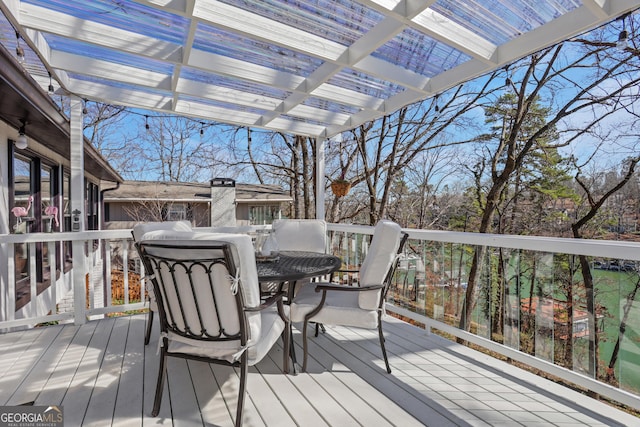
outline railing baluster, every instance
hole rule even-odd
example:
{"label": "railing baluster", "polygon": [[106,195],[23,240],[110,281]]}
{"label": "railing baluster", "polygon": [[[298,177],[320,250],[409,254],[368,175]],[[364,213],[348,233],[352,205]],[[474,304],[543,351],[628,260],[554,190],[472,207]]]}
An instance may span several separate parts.
{"label": "railing baluster", "polygon": [[123,284],[124,282],[123,291],[123,300],[125,305],[129,304],[129,279],[128,256],[128,245],[123,245]]}

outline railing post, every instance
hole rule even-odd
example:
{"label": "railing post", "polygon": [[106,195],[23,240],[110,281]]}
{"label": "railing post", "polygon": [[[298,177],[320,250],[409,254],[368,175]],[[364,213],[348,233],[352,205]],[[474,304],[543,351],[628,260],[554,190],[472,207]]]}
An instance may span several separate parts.
{"label": "railing post", "polygon": [[74,317],[74,323],[77,325],[83,325],[86,321],[86,274],[84,249],[85,241],[79,240],[74,240],[72,243],[72,248],[73,254],[72,258],[73,262],[73,272],[72,281],[73,285]]}

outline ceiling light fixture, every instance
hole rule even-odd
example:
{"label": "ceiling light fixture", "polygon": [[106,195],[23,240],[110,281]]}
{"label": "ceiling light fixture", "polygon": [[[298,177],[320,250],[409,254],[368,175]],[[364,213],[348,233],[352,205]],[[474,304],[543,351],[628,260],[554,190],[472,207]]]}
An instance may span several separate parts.
{"label": "ceiling light fixture", "polygon": [[19,135],[15,143],[16,148],[23,150],[27,148],[28,144],[27,138],[25,134],[25,127],[26,123],[25,120],[21,120],[22,124],[22,125],[19,130]]}
{"label": "ceiling light fixture", "polygon": [[20,44],[20,36],[18,32],[16,30],[16,55],[18,60],[20,64],[24,64],[25,62],[25,53],[23,48]]}

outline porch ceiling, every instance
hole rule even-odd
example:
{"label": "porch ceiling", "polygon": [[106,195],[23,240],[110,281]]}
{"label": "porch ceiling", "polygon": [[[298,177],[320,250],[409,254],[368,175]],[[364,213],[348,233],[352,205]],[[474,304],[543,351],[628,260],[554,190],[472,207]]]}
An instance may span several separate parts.
{"label": "porch ceiling", "polygon": [[[2,9],[32,49],[36,51],[64,91],[86,99],[220,122],[324,138],[390,113],[412,102],[423,100],[460,83],[500,67],[526,55],[600,25],[640,6],[640,0],[324,0],[0,0]],[[50,83],[45,71],[44,87]]]}

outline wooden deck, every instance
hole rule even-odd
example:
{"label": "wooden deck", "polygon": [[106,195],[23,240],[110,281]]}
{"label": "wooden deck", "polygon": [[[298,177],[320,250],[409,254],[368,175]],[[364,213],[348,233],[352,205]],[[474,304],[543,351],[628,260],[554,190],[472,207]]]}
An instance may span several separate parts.
{"label": "wooden deck", "polygon": [[[387,374],[380,358],[376,331],[328,327],[327,333],[311,340],[309,373],[287,376],[281,373],[282,347],[275,348],[266,359],[250,370],[244,420],[245,426],[436,426],[618,426],[640,425],[640,419],[568,389],[399,321],[390,318],[384,323],[393,374]],[[215,365],[171,359],[161,413],[157,418],[150,417],[157,372],[157,324],[150,346],[143,346],[145,316],[138,315],[87,322],[84,326],[65,325],[51,326],[0,335],[0,405],[63,405],[65,426],[141,426],[145,425],[208,426],[231,426],[236,404],[238,378],[235,370]],[[300,333],[294,335],[300,355]]]}

